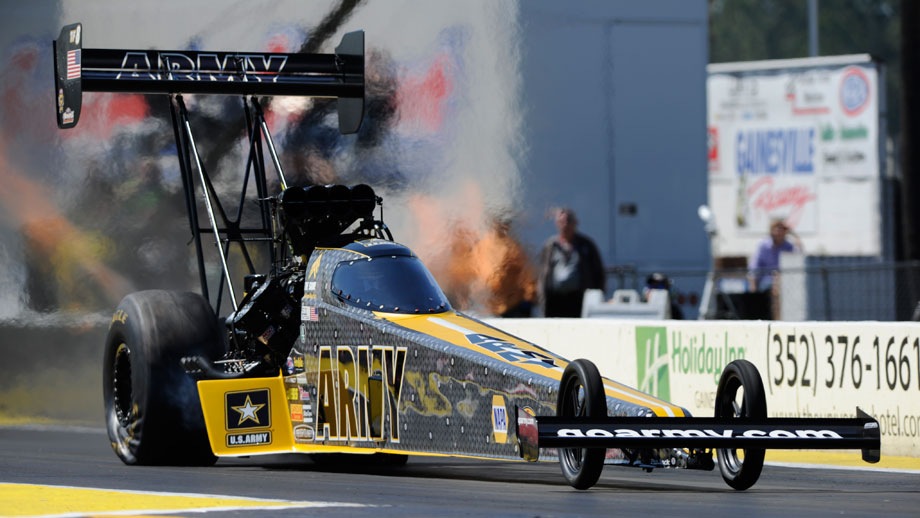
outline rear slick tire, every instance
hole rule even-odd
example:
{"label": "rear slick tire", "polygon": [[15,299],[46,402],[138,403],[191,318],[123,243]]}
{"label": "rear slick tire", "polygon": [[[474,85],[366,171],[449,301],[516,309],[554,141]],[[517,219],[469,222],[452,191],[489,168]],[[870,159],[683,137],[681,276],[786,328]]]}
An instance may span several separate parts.
{"label": "rear slick tire", "polygon": [[122,300],[113,316],[105,344],[103,375],[103,391],[107,432],[114,452],[127,465],[213,465],[216,461],[209,444],[195,381],[181,368],[180,359],[185,356],[201,356],[209,360],[217,359],[223,354],[224,342],[220,337],[218,320],[208,302],[201,296],[193,293],[150,290],[130,294]]}
{"label": "rear slick tire", "polygon": [[[607,417],[606,397],[601,377],[595,365],[587,360],[579,359],[570,363],[566,368],[561,379],[557,403],[556,416],[569,418],[588,417]],[[564,477],[573,488],[580,490],[588,489],[596,484],[603,470],[606,448],[558,448],[560,466]]]}
{"label": "rear slick tire", "polygon": [[[736,360],[726,365],[719,382],[716,396],[715,417],[725,419],[742,419],[749,418],[762,419],[767,417],[767,407],[765,393],[761,377],[756,367],[747,360]],[[738,455],[738,449],[717,449],[717,456],[719,468],[723,478],[728,485],[737,490],[746,490],[756,483],[762,471],[765,455],[765,449],[748,448],[743,450],[743,457]]]}

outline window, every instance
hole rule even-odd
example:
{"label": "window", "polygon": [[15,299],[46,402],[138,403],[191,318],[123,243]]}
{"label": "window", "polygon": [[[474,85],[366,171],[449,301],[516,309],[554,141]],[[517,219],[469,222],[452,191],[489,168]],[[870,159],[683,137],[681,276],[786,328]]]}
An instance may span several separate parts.
{"label": "window", "polygon": [[449,302],[430,273],[417,257],[401,255],[389,255],[377,257],[358,259],[340,262],[332,275],[331,286],[333,294],[347,304],[364,309],[392,313],[417,314],[440,313],[450,310]]}

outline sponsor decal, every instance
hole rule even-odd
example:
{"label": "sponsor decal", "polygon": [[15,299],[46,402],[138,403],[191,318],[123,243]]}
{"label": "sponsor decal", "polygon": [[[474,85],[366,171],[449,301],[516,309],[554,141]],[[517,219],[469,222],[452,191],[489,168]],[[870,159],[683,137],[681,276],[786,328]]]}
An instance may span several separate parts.
{"label": "sponsor decal", "polygon": [[794,227],[806,209],[807,204],[817,201],[817,193],[808,185],[793,185],[786,187],[777,185],[774,176],[764,176],[759,178],[748,187],[745,192],[750,201],[751,207],[767,214],[785,213],[787,222]]}
{"label": "sponsor decal", "polygon": [[786,95],[786,99],[790,104],[792,114],[798,116],[810,116],[827,114],[831,110],[825,105],[824,96],[820,92],[814,91],[796,91],[795,86],[790,84],[789,89]]}
{"label": "sponsor decal", "polygon": [[65,124],[74,123],[75,115],[72,109],[68,107],[62,115],[62,123]]}
{"label": "sponsor decal", "polygon": [[67,51],[66,62],[67,68],[66,79],[71,80],[81,78],[81,56],[82,52],[81,49],[76,49]]}
{"label": "sponsor decal", "polygon": [[265,432],[251,433],[228,434],[226,437],[226,446],[231,447],[252,446],[268,444],[272,443],[271,432],[269,431],[263,431]]}
{"label": "sponsor decal", "polygon": [[[839,137],[841,141],[854,140],[867,140],[869,135],[869,131],[867,127],[861,124],[856,126],[841,126],[839,129]],[[827,124],[821,127],[821,140],[826,142],[833,141],[837,136],[837,132],[832,125]]]}
{"label": "sponsor decal", "polygon": [[78,25],[76,28],[69,31],[69,40],[71,44],[79,45],[81,38],[81,32],[82,26]]}
{"label": "sponsor decal", "polygon": [[315,291],[316,289],[316,281],[306,281],[305,284],[305,288],[304,286],[305,291]]}
{"label": "sponsor decal", "polygon": [[319,252],[313,261],[310,265],[307,276],[307,279],[316,279],[321,263],[324,252]]}
{"label": "sponsor decal", "polygon": [[815,127],[801,128],[761,129],[737,131],[736,139],[736,166],[738,174],[775,174],[782,173],[805,174],[814,173],[815,135]]}
{"label": "sponsor decal", "polygon": [[556,437],[577,438],[591,437],[598,438],[715,438],[724,439],[737,438],[760,439],[843,439],[843,437],[832,430],[822,429],[815,430],[811,429],[791,430],[776,429],[770,430],[750,429],[744,430],[737,434],[731,429],[722,429],[718,430],[710,429],[680,428],[651,428],[633,429],[627,428],[610,430],[595,428],[562,428],[557,431]]}
{"label": "sponsor decal", "polygon": [[301,386],[302,387],[298,387],[299,389],[299,399],[302,401],[310,401],[311,397],[310,396],[310,392],[306,388]]}
{"label": "sponsor decal", "polygon": [[227,430],[270,427],[270,401],[268,388],[244,391],[225,393],[226,425]]}
{"label": "sponsor decal", "polygon": [[840,129],[840,136],[841,140],[864,140],[868,139],[868,128],[863,125],[848,127],[843,125]]}
{"label": "sponsor decal", "polygon": [[319,373],[317,389],[315,430],[318,438],[347,441],[352,440],[366,440],[399,442],[400,418],[398,411],[402,390],[407,354],[407,347],[381,346],[323,346],[319,348]]}
{"label": "sponsor decal", "polygon": [[670,360],[671,370],[676,373],[695,375],[707,374],[712,376],[713,383],[717,385],[723,369],[727,364],[737,359],[745,358],[745,348],[741,346],[733,346],[729,344],[729,337],[726,331],[721,346],[716,339],[715,344],[707,344],[707,338],[706,334],[696,335],[676,331],[672,333]]}
{"label": "sponsor decal", "polygon": [[290,413],[292,421],[298,422],[302,422],[304,420],[303,405],[298,403],[296,404],[290,404]]}
{"label": "sponsor decal", "polygon": [[869,103],[870,99],[870,94],[869,79],[863,70],[858,67],[848,67],[843,73],[839,90],[840,104],[843,111],[846,115],[852,117],[861,113]]}
{"label": "sponsor decal", "polygon": [[717,385],[724,366],[736,359],[746,358],[746,350],[744,346],[736,346],[729,343],[729,335],[725,332],[721,345],[718,338],[707,343],[707,335],[674,330],[668,335],[666,326],[637,326],[635,329],[636,341],[638,389],[661,399],[670,400],[671,375],[708,375],[712,377],[713,385]]}
{"label": "sponsor decal", "polygon": [[313,427],[308,425],[302,424],[294,426],[293,431],[295,441],[304,441],[308,442],[313,441],[315,437],[315,433]]}
{"label": "sponsor decal", "polygon": [[427,320],[429,322],[463,334],[470,344],[496,355],[505,361],[514,364],[534,365],[562,372],[562,368],[555,365],[555,360],[551,357],[534,350],[524,349],[511,342],[505,341],[498,338],[476,332],[442,318],[434,317]]}
{"label": "sponsor decal", "polygon": [[119,309],[113,314],[111,322],[113,325],[116,321],[122,324],[125,324],[127,320],[127,313],[123,310]]}
{"label": "sponsor decal", "polygon": [[538,352],[522,349],[510,342],[484,334],[471,333],[465,335],[466,339],[472,344],[497,354],[501,358],[511,363],[538,365],[545,367],[555,367],[555,363],[554,359]]}
{"label": "sponsor decal", "polygon": [[491,417],[493,430],[494,441],[499,444],[503,444],[507,442],[508,433],[508,421],[507,410],[504,397],[500,395],[493,395],[492,402],[492,413]]}
{"label": "sponsor decal", "polygon": [[299,394],[299,387],[290,387],[286,389],[286,396],[288,400],[293,401],[300,401]]}
{"label": "sponsor decal", "polygon": [[274,326],[270,325],[257,339],[264,344],[267,345],[272,336],[275,334],[276,330]]}
{"label": "sponsor decal", "polygon": [[638,381],[638,389],[660,399],[670,400],[670,384],[666,327],[636,327],[635,331],[636,341],[636,350]]}
{"label": "sponsor decal", "polygon": [[247,81],[264,82],[275,82],[287,63],[287,56],[274,54],[233,54],[165,52],[155,52],[155,65],[151,63],[151,56],[154,52],[126,52],[122,60],[121,71],[116,77],[116,81],[123,78],[138,79],[143,75],[152,80],[179,80],[221,82]]}
{"label": "sponsor decal", "polygon": [[828,164],[845,164],[860,163],[866,160],[866,155],[860,151],[841,151],[837,152],[832,152],[824,153],[824,161]]}
{"label": "sponsor decal", "polygon": [[63,113],[64,107],[64,97],[63,88],[59,89],[57,98],[58,104],[58,113]]}

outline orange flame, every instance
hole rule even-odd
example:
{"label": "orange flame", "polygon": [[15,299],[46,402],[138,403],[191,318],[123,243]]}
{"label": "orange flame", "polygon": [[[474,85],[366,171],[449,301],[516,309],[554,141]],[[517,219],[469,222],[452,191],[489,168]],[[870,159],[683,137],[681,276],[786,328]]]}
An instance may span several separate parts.
{"label": "orange flame", "polygon": [[459,196],[452,196],[451,201],[424,194],[414,194],[408,201],[408,207],[418,225],[414,233],[413,248],[430,269],[455,308],[483,312],[497,316],[505,314],[523,304],[532,303],[536,293],[535,270],[524,248],[514,237],[509,222],[487,216],[479,187],[470,181],[460,189]]}

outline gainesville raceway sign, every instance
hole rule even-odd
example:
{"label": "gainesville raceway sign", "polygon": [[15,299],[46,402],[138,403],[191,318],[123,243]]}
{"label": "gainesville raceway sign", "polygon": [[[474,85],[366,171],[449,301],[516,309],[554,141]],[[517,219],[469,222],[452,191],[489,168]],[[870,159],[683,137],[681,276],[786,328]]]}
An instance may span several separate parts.
{"label": "gainesville raceway sign", "polygon": [[801,235],[810,253],[829,255],[880,255],[882,250],[882,215],[885,209],[880,185],[882,148],[885,141],[883,93],[885,80],[880,66],[867,55],[854,55],[709,65],[707,83],[709,200],[719,232],[719,254],[747,256],[766,233],[770,219],[782,218]]}
{"label": "gainesville raceway sign", "polygon": [[569,359],[586,358],[596,363],[603,375],[684,407],[694,416],[712,417],[718,381],[723,367],[732,360],[742,358],[752,362],[759,370],[764,384],[770,417],[855,417],[857,405],[878,420],[881,428],[883,455],[918,456],[920,451],[920,324],[876,322],[847,323],[742,321],[738,322],[627,321],[596,319],[502,319],[491,323]]}

